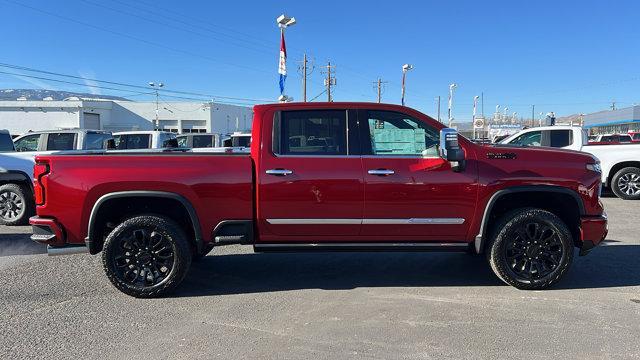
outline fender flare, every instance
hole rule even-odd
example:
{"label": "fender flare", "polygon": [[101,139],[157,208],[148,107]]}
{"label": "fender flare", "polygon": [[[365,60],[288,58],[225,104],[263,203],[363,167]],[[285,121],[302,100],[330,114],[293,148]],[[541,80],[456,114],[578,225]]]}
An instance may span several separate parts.
{"label": "fender flare", "polygon": [[94,223],[98,212],[103,204],[109,200],[117,198],[136,197],[159,198],[164,198],[176,200],[183,205],[187,212],[192,224],[195,237],[196,248],[200,251],[203,247],[203,240],[201,226],[196,212],[192,204],[183,196],[177,193],[158,191],[123,191],[119,192],[114,192],[103,195],[94,204],[89,217],[87,235],[85,242],[89,250],[90,254],[95,255],[101,250],[98,243],[92,240],[92,234],[96,225]]}
{"label": "fender flare", "polygon": [[8,171],[0,173],[0,182],[14,183],[19,182],[23,182],[29,185],[29,189],[33,194],[33,184],[30,176],[23,171],[15,170],[8,170]]}
{"label": "fender flare", "polygon": [[476,253],[480,254],[482,251],[486,241],[487,233],[486,235],[490,215],[496,202],[502,197],[509,194],[524,192],[536,192],[559,193],[569,195],[576,201],[580,214],[585,214],[584,204],[578,193],[573,190],[564,187],[548,185],[529,185],[527,186],[519,186],[511,187],[497,191],[493,194],[487,203],[483,216],[478,235],[475,237],[474,244]]}

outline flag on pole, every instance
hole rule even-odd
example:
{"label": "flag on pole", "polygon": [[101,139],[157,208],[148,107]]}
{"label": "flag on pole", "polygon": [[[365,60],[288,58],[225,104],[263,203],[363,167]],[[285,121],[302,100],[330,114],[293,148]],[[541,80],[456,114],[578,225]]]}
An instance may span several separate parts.
{"label": "flag on pole", "polygon": [[282,95],[284,94],[285,82],[287,73],[286,72],[286,49],[284,35],[284,29],[281,29],[281,41],[279,59],[279,69],[278,67],[279,78],[280,94]]}

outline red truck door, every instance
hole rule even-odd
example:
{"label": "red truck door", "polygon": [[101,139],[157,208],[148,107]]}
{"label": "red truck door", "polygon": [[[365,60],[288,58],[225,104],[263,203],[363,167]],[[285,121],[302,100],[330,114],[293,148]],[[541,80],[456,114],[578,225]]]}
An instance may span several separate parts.
{"label": "red truck door", "polygon": [[360,230],[364,204],[364,188],[356,118],[354,110],[310,110],[276,111],[273,122],[267,119],[263,124],[263,146],[258,174],[258,220],[260,228],[260,241],[285,241],[300,242],[331,241],[331,236],[357,236]]}
{"label": "red truck door", "polygon": [[361,234],[365,236],[386,237],[390,240],[402,241],[441,240],[461,240],[465,238],[474,213],[477,191],[477,175],[474,166],[468,166],[466,170],[461,172],[452,171],[450,164],[439,157],[436,146],[439,142],[439,131],[417,116],[411,116],[400,112],[386,111],[360,110],[358,114],[361,131],[363,159],[363,170],[365,182],[365,204]]}

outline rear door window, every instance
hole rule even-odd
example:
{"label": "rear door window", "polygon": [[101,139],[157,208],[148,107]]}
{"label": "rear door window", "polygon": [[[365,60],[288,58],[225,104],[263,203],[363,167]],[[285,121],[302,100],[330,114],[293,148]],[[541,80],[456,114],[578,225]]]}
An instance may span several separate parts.
{"label": "rear door window", "polygon": [[550,146],[559,148],[568,146],[573,143],[572,134],[572,130],[550,130]]}
{"label": "rear door window", "polygon": [[280,139],[274,142],[275,153],[285,155],[347,155],[347,126],[346,111],[342,110],[322,110],[320,111],[285,111],[281,113],[281,119],[277,122],[276,129],[279,125],[280,131],[276,130],[276,134],[280,134]]}
{"label": "rear door window", "polygon": [[34,151],[38,151],[39,144],[41,135],[39,134],[35,134],[33,135],[29,135],[25,136],[18,140],[14,143],[16,151],[23,152]]}
{"label": "rear door window", "polygon": [[47,145],[46,150],[51,151],[74,150],[76,141],[76,133],[49,133],[47,136]]}
{"label": "rear door window", "polygon": [[203,148],[212,147],[214,146],[213,141],[213,135],[194,135],[193,138],[193,148]]}
{"label": "rear door window", "polygon": [[144,149],[149,148],[151,135],[149,134],[127,134],[125,135],[118,135],[114,136],[115,143],[116,149],[120,150],[131,149]]}
{"label": "rear door window", "polygon": [[88,132],[85,137],[85,150],[100,150],[105,148],[105,142],[113,137],[108,133],[98,133]]}

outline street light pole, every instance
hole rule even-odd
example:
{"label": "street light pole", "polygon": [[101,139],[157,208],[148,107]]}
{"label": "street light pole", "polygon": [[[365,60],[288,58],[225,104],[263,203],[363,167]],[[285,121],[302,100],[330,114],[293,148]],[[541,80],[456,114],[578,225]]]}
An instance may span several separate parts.
{"label": "street light pole", "polygon": [[156,98],[155,120],[155,128],[159,130],[159,89],[165,86],[164,85],[164,84],[160,82],[160,83],[149,82],[148,85],[152,88],[154,89]]}
{"label": "street light pole", "polygon": [[452,127],[453,121],[454,119],[452,115],[453,95],[454,91],[457,87],[457,84],[453,83],[449,85],[449,90],[448,109],[448,115],[449,127]]}
{"label": "street light pole", "polygon": [[479,97],[480,96],[474,96],[473,101],[473,109],[472,120],[473,136],[474,140],[476,137],[476,130],[475,121],[477,110],[477,105]]}
{"label": "street light pole", "polygon": [[285,82],[287,74],[286,65],[286,56],[287,58],[284,36],[285,29],[297,23],[294,17],[289,17],[283,14],[276,19],[277,24],[280,29],[281,41],[280,48],[279,63],[278,72],[280,76],[280,95],[278,99],[281,102],[285,102],[290,99],[284,93]]}
{"label": "street light pole", "polygon": [[403,107],[405,104],[405,94],[406,74],[408,71],[413,69],[413,66],[409,64],[404,64],[402,67],[402,86],[401,103]]}

